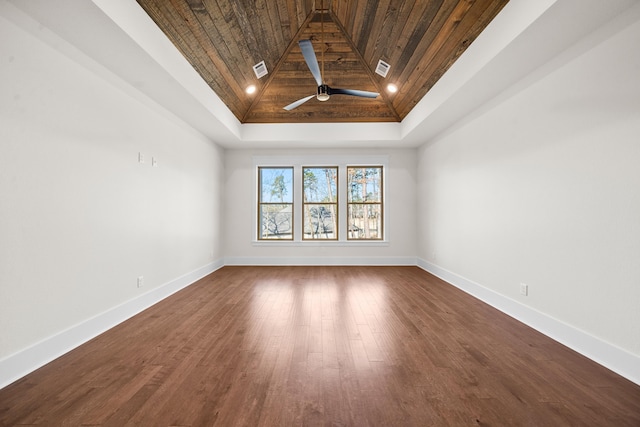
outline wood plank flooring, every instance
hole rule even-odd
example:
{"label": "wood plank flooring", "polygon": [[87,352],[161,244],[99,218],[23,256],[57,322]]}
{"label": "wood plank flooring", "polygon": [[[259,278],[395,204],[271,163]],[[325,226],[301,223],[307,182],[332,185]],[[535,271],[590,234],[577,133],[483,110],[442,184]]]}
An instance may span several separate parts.
{"label": "wood plank flooring", "polygon": [[640,426],[640,387],[604,368],[415,267],[225,267],[0,391],[0,425],[206,426]]}

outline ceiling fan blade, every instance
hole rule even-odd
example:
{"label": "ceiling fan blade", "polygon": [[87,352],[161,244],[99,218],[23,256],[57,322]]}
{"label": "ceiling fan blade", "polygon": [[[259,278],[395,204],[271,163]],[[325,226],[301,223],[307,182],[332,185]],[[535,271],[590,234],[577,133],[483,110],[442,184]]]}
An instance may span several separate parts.
{"label": "ceiling fan blade", "polygon": [[376,98],[380,93],[358,90],[348,89],[330,88],[330,94],[332,95],[336,94],[349,95],[370,98]]}
{"label": "ceiling fan blade", "polygon": [[301,49],[306,62],[312,74],[315,79],[318,86],[322,85],[322,77],[320,71],[319,66],[316,55],[314,51],[313,46],[311,40],[301,40],[298,42]]}
{"label": "ceiling fan blade", "polygon": [[304,98],[298,100],[288,105],[283,108],[285,110],[290,111],[294,109],[316,96],[317,95],[311,95]]}

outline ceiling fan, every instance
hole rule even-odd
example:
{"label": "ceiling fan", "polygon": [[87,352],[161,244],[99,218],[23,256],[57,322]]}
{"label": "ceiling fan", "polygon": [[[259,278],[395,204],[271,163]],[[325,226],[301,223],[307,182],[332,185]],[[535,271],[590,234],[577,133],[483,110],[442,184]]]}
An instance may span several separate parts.
{"label": "ceiling fan", "polygon": [[[290,111],[300,106],[315,96],[320,101],[328,101],[331,95],[349,95],[368,98],[376,98],[380,93],[359,90],[349,89],[332,88],[325,84],[323,79],[324,71],[324,49],[321,53],[322,73],[321,71],[313,47],[311,40],[305,39],[298,42],[307,65],[318,85],[316,94],[305,97],[294,102],[284,107],[284,110]],[[321,16],[321,44],[324,45],[324,28],[323,23],[324,9]]]}

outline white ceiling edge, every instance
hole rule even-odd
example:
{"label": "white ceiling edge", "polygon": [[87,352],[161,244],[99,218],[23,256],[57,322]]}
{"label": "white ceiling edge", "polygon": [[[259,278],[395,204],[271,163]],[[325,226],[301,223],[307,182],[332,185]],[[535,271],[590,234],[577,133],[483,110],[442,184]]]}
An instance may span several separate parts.
{"label": "white ceiling edge", "polygon": [[242,140],[244,144],[257,148],[261,147],[286,148],[302,147],[307,148],[322,148],[369,147],[374,148],[391,146],[389,142],[401,141],[401,123],[327,123],[283,124],[242,124]]}
{"label": "white ceiling edge", "polygon": [[[193,85],[202,85],[201,93],[211,93],[204,103],[184,87],[185,81],[179,81],[118,26],[116,22],[90,0],[0,0],[1,3],[11,7],[4,7],[0,12],[7,13],[10,20],[83,67],[94,73],[112,85],[156,111],[160,111],[166,118],[212,141],[233,141],[239,139],[240,123],[191,67],[184,68],[184,74],[193,73],[198,77],[191,80]],[[150,34],[160,33],[154,37],[160,52],[162,44],[171,46],[168,50],[188,64],[134,0],[126,0],[120,3],[136,6],[130,16],[135,17],[137,23],[148,30]]]}
{"label": "white ceiling edge", "polygon": [[589,32],[633,4],[636,0],[511,0],[486,29],[472,44],[401,123],[240,124],[237,119],[190,65],[135,0],[7,0],[64,40],[120,78],[127,91],[138,91],[196,131],[225,148],[299,148],[338,147],[347,148],[418,147],[465,119],[472,112],[545,63]]}
{"label": "white ceiling edge", "polygon": [[[497,102],[503,101],[554,70],[564,61],[569,60],[592,46],[593,41],[585,43],[603,28],[612,25],[619,30],[616,18],[626,14],[629,9],[639,4],[637,0],[556,0],[523,31],[508,44],[503,47],[495,57],[473,75],[413,129],[410,134],[403,134],[403,140],[409,145],[415,145],[416,141],[421,145],[453,130],[478,116]],[[480,37],[492,36],[492,23]],[[453,74],[443,76],[442,82],[446,82]],[[507,15],[499,15],[497,20]],[[515,4],[513,0],[507,6]],[[612,30],[604,31],[609,34]],[[473,57],[470,55],[463,60]]]}
{"label": "white ceiling edge", "polygon": [[[426,121],[435,112],[461,88],[482,70],[488,63],[494,59],[558,0],[510,0],[495,18],[471,44],[465,51],[403,120],[402,138],[406,138],[413,133],[411,140],[419,140]],[[435,123],[429,127],[441,127],[441,124]]]}
{"label": "white ceiling edge", "polygon": [[232,134],[238,138],[240,137],[240,122],[231,111],[195,70],[136,1],[132,0],[91,0],[97,6],[170,75],[183,86],[185,90],[204,106],[207,111],[216,118],[219,123],[227,127]]}

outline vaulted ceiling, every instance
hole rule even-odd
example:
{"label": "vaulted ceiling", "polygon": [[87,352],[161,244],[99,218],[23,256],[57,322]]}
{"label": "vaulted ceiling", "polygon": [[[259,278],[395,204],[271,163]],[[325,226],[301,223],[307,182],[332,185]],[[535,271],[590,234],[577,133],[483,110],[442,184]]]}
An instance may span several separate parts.
{"label": "vaulted ceiling", "polygon": [[[401,122],[506,4],[506,0],[136,0],[241,123],[373,122]],[[305,61],[297,42],[303,39],[310,39],[323,71],[323,82],[332,87],[355,89],[380,93],[375,99],[335,95],[325,102],[312,99],[295,109],[286,112],[283,107],[299,99],[316,93],[317,85]],[[375,73],[379,59],[391,66],[386,78]],[[257,79],[253,66],[263,60],[269,73]],[[392,93],[386,89],[389,82],[398,86],[398,92]],[[256,85],[256,93],[247,94],[246,87]]]}

